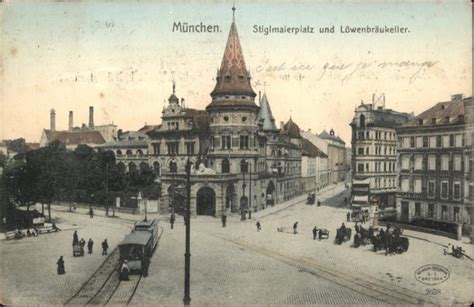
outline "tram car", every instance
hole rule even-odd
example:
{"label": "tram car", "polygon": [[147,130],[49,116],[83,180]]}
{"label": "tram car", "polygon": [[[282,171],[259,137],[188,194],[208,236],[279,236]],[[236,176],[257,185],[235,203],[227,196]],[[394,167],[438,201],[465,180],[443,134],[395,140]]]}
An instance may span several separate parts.
{"label": "tram car", "polygon": [[122,264],[126,261],[130,274],[141,274],[144,276],[148,276],[148,268],[151,257],[159,239],[158,221],[154,219],[147,221],[141,221],[136,223],[134,228],[131,233],[127,235],[119,245],[120,260],[120,264]]}

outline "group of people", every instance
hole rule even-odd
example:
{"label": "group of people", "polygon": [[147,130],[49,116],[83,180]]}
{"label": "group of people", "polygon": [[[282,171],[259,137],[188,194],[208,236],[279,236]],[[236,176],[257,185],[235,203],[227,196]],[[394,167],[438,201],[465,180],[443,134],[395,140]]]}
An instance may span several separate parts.
{"label": "group of people", "polygon": [[[72,245],[73,247],[79,245],[81,249],[82,251],[86,245],[86,241],[82,237],[79,241],[77,230],[75,230],[73,236],[73,240]],[[58,274],[65,274],[65,262],[63,256],[60,256],[60,257],[57,262],[57,270]],[[105,239],[102,243],[102,255],[107,255],[107,251],[109,247],[107,239]],[[88,254],[92,254],[93,250],[94,242],[90,237],[87,243]]]}

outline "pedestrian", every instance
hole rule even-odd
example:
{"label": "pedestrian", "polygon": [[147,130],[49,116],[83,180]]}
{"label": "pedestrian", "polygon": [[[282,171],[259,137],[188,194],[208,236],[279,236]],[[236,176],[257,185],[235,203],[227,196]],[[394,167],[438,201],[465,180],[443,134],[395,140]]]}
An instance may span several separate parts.
{"label": "pedestrian", "polygon": [[346,216],[347,222],[350,222],[351,218],[351,215],[349,211]]}
{"label": "pedestrian", "polygon": [[93,218],[94,212],[93,214],[93,209],[91,206],[89,212],[90,218]]}
{"label": "pedestrian", "polygon": [[172,230],[174,227],[175,218],[175,214],[176,213],[172,212],[170,218],[170,224]]}
{"label": "pedestrian", "polygon": [[73,242],[72,244],[73,246],[78,244],[79,241],[77,231],[78,230],[74,231],[73,238]]}
{"label": "pedestrian", "polygon": [[81,248],[84,248],[86,244],[86,243],[84,239],[85,238],[81,238],[80,242],[79,240],[79,246],[80,244]]}
{"label": "pedestrian", "polygon": [[261,224],[258,220],[256,223],[257,231],[260,231],[261,229]]}
{"label": "pedestrian", "polygon": [[108,245],[107,239],[105,239],[102,243],[102,248],[103,250],[102,255],[107,255],[107,250],[109,246]]}
{"label": "pedestrian", "polygon": [[447,247],[445,247],[444,251],[444,255],[445,255],[449,254],[452,248],[451,243],[449,243]]}
{"label": "pedestrian", "polygon": [[226,221],[227,217],[225,213],[224,213],[221,218],[222,220],[222,227],[226,227]]}
{"label": "pedestrian", "polygon": [[27,237],[30,237],[31,235],[30,231],[31,230],[27,229]]}
{"label": "pedestrian", "polygon": [[317,206],[321,206],[321,203],[319,199],[317,202]]}
{"label": "pedestrian", "polygon": [[94,243],[91,238],[88,240],[87,248],[88,246],[88,253],[91,254],[92,254],[93,249],[93,245]]}
{"label": "pedestrian", "polygon": [[347,206],[347,199],[345,196],[344,201],[344,205]]}
{"label": "pedestrian", "polygon": [[128,281],[129,279],[129,274],[130,270],[127,263],[127,260],[124,260],[124,261],[121,268],[120,273],[120,280],[124,281]]}
{"label": "pedestrian", "polygon": [[316,240],[317,236],[318,230],[316,226],[315,225],[312,231],[313,233],[313,240]]}
{"label": "pedestrian", "polygon": [[57,273],[60,275],[65,274],[65,268],[64,263],[65,263],[63,259],[63,255],[62,257],[61,255],[57,262]]}
{"label": "pedestrian", "polygon": [[294,234],[298,234],[297,233],[298,222],[295,222],[293,226]]}

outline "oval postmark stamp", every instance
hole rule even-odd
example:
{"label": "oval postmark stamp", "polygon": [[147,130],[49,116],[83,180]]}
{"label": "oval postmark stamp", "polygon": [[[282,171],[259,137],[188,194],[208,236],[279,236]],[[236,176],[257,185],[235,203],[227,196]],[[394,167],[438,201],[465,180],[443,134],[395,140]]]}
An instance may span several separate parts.
{"label": "oval postmark stamp", "polygon": [[414,274],[415,275],[415,279],[422,283],[429,285],[436,285],[444,282],[449,279],[450,275],[450,270],[445,267],[440,265],[434,264],[429,264],[422,266],[417,269]]}

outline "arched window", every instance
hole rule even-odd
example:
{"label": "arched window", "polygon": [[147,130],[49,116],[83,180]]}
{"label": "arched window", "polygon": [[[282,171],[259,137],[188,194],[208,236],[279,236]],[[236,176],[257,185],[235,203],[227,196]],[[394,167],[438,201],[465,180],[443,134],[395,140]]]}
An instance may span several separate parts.
{"label": "arched window", "polygon": [[116,153],[117,156],[122,156],[122,151],[121,150],[117,150]]}
{"label": "arched window", "polygon": [[143,151],[139,149],[139,151],[138,149],[136,153],[138,157],[142,157],[143,155]]}
{"label": "arched window", "polygon": [[169,166],[170,172],[173,173],[177,173],[178,169],[177,164],[173,159],[171,162],[170,160]]}
{"label": "arched window", "polygon": [[136,171],[137,167],[135,163],[134,162],[130,162],[128,165],[129,172],[131,172]]}
{"label": "arched window", "polygon": [[360,126],[361,128],[365,128],[365,117],[362,113],[360,116]]}
{"label": "arched window", "polygon": [[126,167],[124,163],[123,162],[119,162],[117,165],[118,170],[121,174],[125,173]]}
{"label": "arched window", "polygon": [[131,150],[127,150],[126,152],[126,156],[129,157],[133,156],[133,154]]}
{"label": "arched window", "polygon": [[153,170],[156,176],[159,176],[160,174],[160,165],[158,161],[155,161],[153,164]]}
{"label": "arched window", "polygon": [[229,173],[230,171],[230,163],[228,159],[224,159],[223,161],[222,159],[222,164],[221,173]]}

